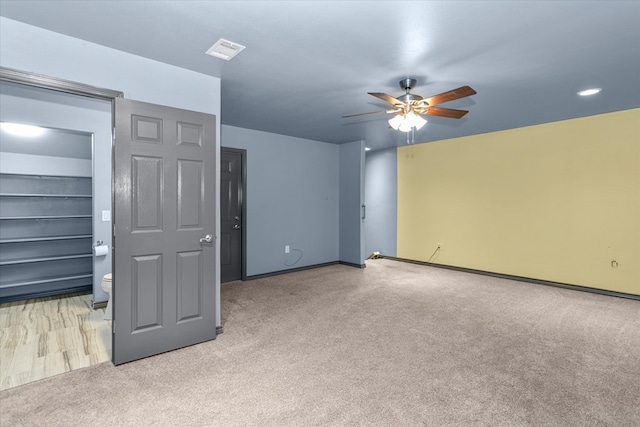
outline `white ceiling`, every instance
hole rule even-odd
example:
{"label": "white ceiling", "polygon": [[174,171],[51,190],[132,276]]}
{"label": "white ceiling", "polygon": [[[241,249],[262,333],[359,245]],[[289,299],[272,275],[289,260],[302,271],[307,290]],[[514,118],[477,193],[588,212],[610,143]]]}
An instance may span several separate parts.
{"label": "white ceiling", "polygon": [[[228,1],[54,1],[0,0],[0,15],[85,40],[221,78],[222,85],[221,120],[223,124],[340,144],[363,139],[373,149],[406,144],[406,134],[388,129],[385,114],[343,119],[343,115],[386,109],[387,105],[366,92],[384,92],[396,97],[402,94],[397,81],[408,76],[419,80],[414,93],[428,97],[466,84],[479,93],[440,106],[470,110],[468,115],[459,120],[430,117],[428,125],[416,133],[415,142],[425,142],[640,107],[640,1]],[[247,46],[231,63],[205,55],[205,51],[220,37]],[[575,95],[578,90],[594,86],[603,87],[601,94],[586,98]]]}

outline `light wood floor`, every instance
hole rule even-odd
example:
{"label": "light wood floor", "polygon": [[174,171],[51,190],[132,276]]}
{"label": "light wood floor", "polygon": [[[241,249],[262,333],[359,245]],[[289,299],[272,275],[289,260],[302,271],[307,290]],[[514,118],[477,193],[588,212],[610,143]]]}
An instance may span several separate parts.
{"label": "light wood floor", "polygon": [[107,361],[111,359],[111,339],[110,322],[104,320],[104,308],[95,310],[91,308],[91,294],[74,294],[67,296],[46,298],[0,304],[0,391],[34,381]]}

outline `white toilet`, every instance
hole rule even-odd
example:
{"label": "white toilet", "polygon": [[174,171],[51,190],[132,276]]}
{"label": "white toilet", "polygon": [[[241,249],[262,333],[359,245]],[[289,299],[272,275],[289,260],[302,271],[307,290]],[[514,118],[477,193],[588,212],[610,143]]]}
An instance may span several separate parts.
{"label": "white toilet", "polygon": [[107,320],[112,320],[112,273],[107,273],[109,274],[104,275],[103,279],[101,283],[101,287],[104,292],[108,294],[109,299],[105,310],[105,314],[104,319]]}

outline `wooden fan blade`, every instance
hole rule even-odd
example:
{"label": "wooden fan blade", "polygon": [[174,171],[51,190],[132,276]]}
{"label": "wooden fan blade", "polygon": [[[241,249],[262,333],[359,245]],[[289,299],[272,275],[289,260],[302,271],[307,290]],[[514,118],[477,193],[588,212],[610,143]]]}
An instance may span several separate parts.
{"label": "wooden fan blade", "polygon": [[396,105],[403,105],[403,102],[391,96],[384,93],[367,92],[369,93],[367,94],[374,96],[383,100],[395,106]]}
{"label": "wooden fan blade", "polygon": [[445,92],[428,98],[423,100],[431,106],[433,106],[450,101],[461,98],[469,96],[476,94],[475,90],[468,86],[462,86],[462,87]]}
{"label": "wooden fan blade", "polygon": [[381,110],[379,111],[370,112],[355,114],[342,116],[342,118],[348,118],[353,117],[366,115],[373,114],[378,114],[384,112],[390,112],[386,110]]}
{"label": "wooden fan blade", "polygon": [[464,110],[446,108],[436,107],[429,107],[426,113],[427,115],[458,119],[462,117],[468,113],[468,111]]}

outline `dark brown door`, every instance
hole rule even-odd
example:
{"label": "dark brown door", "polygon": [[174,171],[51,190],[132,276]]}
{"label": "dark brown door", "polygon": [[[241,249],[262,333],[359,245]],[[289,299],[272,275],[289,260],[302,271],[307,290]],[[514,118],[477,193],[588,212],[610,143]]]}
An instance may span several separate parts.
{"label": "dark brown door", "polygon": [[243,213],[244,195],[244,172],[246,151],[226,148],[221,148],[221,185],[220,198],[221,220],[220,224],[221,230],[220,239],[221,263],[221,282],[227,282],[242,279],[243,265],[244,217]]}
{"label": "dark brown door", "polygon": [[113,363],[118,364],[216,338],[215,234],[215,171],[216,161],[215,138],[216,116],[117,98],[116,109],[114,195],[114,235],[113,300],[114,304]]}

